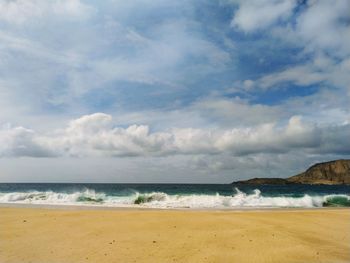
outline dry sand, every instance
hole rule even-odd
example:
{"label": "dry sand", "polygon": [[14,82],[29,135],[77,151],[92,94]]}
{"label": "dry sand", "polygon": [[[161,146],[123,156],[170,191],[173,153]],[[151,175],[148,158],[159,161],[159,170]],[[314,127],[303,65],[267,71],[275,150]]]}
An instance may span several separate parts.
{"label": "dry sand", "polygon": [[342,209],[235,211],[192,211],[128,210],[79,210],[24,208],[2,208],[0,210],[0,262],[64,263],[69,262],[199,262],[279,262],[323,262],[327,263],[340,262],[350,262],[350,209]]}

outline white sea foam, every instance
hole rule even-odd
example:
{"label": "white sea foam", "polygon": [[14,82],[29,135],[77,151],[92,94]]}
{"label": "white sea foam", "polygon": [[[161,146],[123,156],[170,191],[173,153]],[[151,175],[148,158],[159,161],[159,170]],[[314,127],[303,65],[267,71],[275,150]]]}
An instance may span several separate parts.
{"label": "white sea foam", "polygon": [[245,193],[236,188],[233,196],[196,194],[182,195],[171,195],[161,192],[155,192],[143,194],[137,192],[127,196],[113,196],[102,193],[98,193],[93,190],[85,189],[87,190],[68,193],[64,193],[49,191],[41,192],[37,191],[25,192],[0,193],[0,203],[16,203],[39,204],[51,204],[55,205],[59,204],[74,205],[92,205],[115,206],[134,205],[146,207],[169,208],[228,208],[251,207],[305,207],[309,208],[316,207],[321,207],[327,204],[332,205],[332,200],[336,199],[340,199],[342,203],[350,203],[350,196],[346,195],[335,195],[313,196],[305,194],[303,197],[279,196],[263,196],[258,188],[254,192],[250,194]]}
{"label": "white sea foam", "polygon": [[[237,189],[236,188],[237,193],[231,196],[223,196],[218,194],[214,195],[170,195],[155,193],[144,195],[147,202],[143,203],[144,206],[155,207],[172,207],[176,208],[183,207],[197,208],[234,207],[322,207],[323,204],[329,196],[313,196],[305,195],[302,197],[297,198],[291,197],[266,197],[262,196],[260,190],[256,189],[253,194],[247,194]],[[157,197],[159,196],[163,197],[159,200]]]}

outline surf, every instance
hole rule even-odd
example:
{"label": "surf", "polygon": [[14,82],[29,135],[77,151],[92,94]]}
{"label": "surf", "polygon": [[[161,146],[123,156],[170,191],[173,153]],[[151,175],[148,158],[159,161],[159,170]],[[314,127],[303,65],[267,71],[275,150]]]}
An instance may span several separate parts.
{"label": "surf", "polygon": [[272,196],[267,194],[263,194],[260,189],[255,189],[250,192],[245,192],[237,188],[234,188],[231,195],[223,195],[218,193],[212,194],[185,193],[173,194],[158,191],[146,192],[130,191],[124,195],[109,193],[86,188],[82,190],[69,192],[44,191],[0,192],[0,203],[40,204],[51,205],[97,205],[104,206],[121,207],[126,205],[138,207],[161,208],[245,208],[243,207],[258,208],[306,208],[329,207],[350,207],[350,196],[345,194],[334,194],[316,195],[304,194],[300,196],[294,196],[281,194]]}

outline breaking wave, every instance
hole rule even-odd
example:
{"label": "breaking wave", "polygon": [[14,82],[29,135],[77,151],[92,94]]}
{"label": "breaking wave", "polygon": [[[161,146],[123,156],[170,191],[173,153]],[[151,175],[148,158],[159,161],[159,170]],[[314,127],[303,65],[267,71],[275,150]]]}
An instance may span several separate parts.
{"label": "breaking wave", "polygon": [[318,207],[350,207],[350,196],[337,194],[331,195],[312,195],[304,194],[303,196],[295,197],[283,195],[275,196],[264,196],[259,189],[255,189],[252,193],[246,193],[241,191],[236,187],[232,195],[223,195],[217,194],[213,195],[199,194],[176,194],[170,195],[163,192],[140,193],[136,192],[124,196],[108,195],[103,192],[97,192],[94,190],[87,189],[80,191],[69,193],[49,191],[36,191],[20,192],[0,193],[0,203],[42,204],[63,205],[96,205],[120,207],[121,206],[136,206],[160,208],[232,208],[255,207],[303,207],[307,208]]}

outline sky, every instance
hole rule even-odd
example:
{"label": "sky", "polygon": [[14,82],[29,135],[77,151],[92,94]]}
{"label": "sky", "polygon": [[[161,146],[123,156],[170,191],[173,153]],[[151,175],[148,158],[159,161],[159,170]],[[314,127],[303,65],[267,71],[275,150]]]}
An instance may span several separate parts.
{"label": "sky", "polygon": [[0,182],[47,182],[180,183],[224,183],[256,177],[287,177],[301,172],[313,163],[337,159],[350,158],[350,0],[250,0],[131,0],[85,0],[0,0]]}

